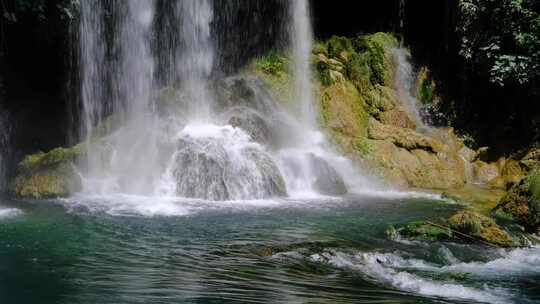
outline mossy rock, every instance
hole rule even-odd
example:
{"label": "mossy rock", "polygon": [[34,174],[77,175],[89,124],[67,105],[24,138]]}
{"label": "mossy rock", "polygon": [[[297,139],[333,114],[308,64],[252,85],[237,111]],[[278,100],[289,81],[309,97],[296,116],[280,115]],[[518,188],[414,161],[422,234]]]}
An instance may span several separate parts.
{"label": "mossy rock", "polygon": [[347,59],[349,55],[354,52],[353,44],[350,38],[336,36],[332,36],[327,43],[327,49],[329,57],[339,59]]}
{"label": "mossy rock", "polygon": [[537,169],[530,172],[528,176],[513,186],[501,200],[495,210],[496,211],[500,209],[511,216],[516,222],[524,226],[528,232],[538,232],[540,225],[540,170]]}
{"label": "mossy rock", "polygon": [[[473,211],[466,210],[461,211],[449,218],[448,222],[451,228],[464,234],[479,239],[488,243],[503,247],[508,247],[515,246],[515,243],[511,236],[505,231],[500,228],[493,219]],[[471,241],[466,239],[465,239],[467,241]]]}
{"label": "mossy rock", "polygon": [[431,241],[455,241],[487,243],[497,246],[504,247],[512,247],[518,245],[510,235],[496,224],[494,220],[490,218],[469,210],[464,210],[455,214],[448,219],[439,219],[436,224],[426,221],[415,221],[407,224],[397,229],[390,227],[385,233],[391,237],[399,236],[414,240]]}
{"label": "mossy rock", "polygon": [[370,81],[373,85],[377,84],[382,85],[390,85],[391,69],[391,60],[389,57],[388,52],[390,49],[398,47],[398,41],[394,36],[388,33],[379,33],[375,33],[375,34],[360,36],[354,40],[354,49],[359,54],[364,54],[363,60],[370,68]]}
{"label": "mossy rock", "polygon": [[430,71],[426,67],[422,67],[419,71],[417,75],[417,82],[416,84],[417,90],[416,94],[418,99],[425,105],[432,105],[437,103],[439,99],[436,92],[437,88],[435,82],[432,77]]}
{"label": "mossy rock", "polygon": [[26,156],[18,165],[18,174],[10,185],[10,189],[13,194],[20,198],[32,198],[37,199],[48,198],[67,197],[72,193],[81,189],[82,183],[81,179],[74,168],[74,164],[84,151],[83,145],[78,145],[71,148],[57,148],[52,150],[47,153],[41,152]]}
{"label": "mossy rock", "polygon": [[[403,226],[395,230],[400,236],[410,239],[426,241],[441,241],[448,240],[452,239],[453,235],[450,229],[441,228],[430,224],[424,221],[414,221]],[[390,231],[394,228],[392,227],[387,231],[387,235],[396,234]]]}

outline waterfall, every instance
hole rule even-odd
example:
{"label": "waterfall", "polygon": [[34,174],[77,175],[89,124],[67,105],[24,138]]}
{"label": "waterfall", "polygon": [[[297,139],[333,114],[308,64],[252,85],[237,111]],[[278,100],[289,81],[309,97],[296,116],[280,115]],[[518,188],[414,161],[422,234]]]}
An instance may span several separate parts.
{"label": "waterfall", "polygon": [[186,95],[186,99],[191,119],[197,121],[204,120],[208,121],[210,117],[212,98],[207,89],[208,80],[212,71],[214,62],[214,48],[211,36],[211,24],[214,12],[212,5],[209,0],[188,0],[184,1],[179,1],[176,5],[176,19],[181,21],[179,34],[182,35],[178,38],[182,41],[181,47],[177,48],[178,55],[178,59],[176,63],[176,75],[178,75],[182,84],[182,88]]}
{"label": "waterfall", "polygon": [[[154,2],[146,0],[134,0],[123,3],[115,2],[111,4],[116,14],[115,42],[113,46],[106,45],[108,39],[104,21],[104,9],[102,1],[82,1],[81,37],[82,89],[83,116],[87,148],[87,164],[86,185],[89,191],[120,191],[132,193],[146,193],[153,189],[152,181],[159,176],[158,152],[156,138],[158,123],[153,100],[153,84],[154,60],[151,51],[151,32],[154,14]],[[101,142],[96,138],[108,134]]]}
{"label": "waterfall", "polygon": [[7,180],[8,162],[11,156],[11,127],[8,114],[5,112],[3,108],[0,108],[0,170],[0,191],[3,191],[7,189],[8,184]]}
{"label": "waterfall", "polygon": [[311,65],[311,53],[313,41],[313,37],[308,0],[297,0],[292,2],[291,16],[292,20],[291,37],[293,53],[293,74],[295,81],[294,86],[295,92],[294,96],[300,104],[301,108],[301,119],[308,127],[313,128],[316,126],[316,112],[314,105]]}
{"label": "waterfall", "polygon": [[216,34],[212,32],[215,12],[213,0],[191,0],[164,2],[137,0],[126,2],[107,2],[89,0],[81,2],[81,50],[82,82],[81,86],[83,121],[81,128],[86,139],[87,160],[79,165],[84,185],[83,194],[100,195],[122,194],[212,200],[240,200],[290,196],[342,195],[364,182],[354,170],[349,160],[333,151],[318,128],[311,68],[311,51],[313,40],[308,1],[291,1],[289,32],[292,50],[292,70],[295,102],[300,106],[300,118],[295,118],[284,111],[257,77],[247,75],[223,77],[216,69]]}
{"label": "waterfall", "polygon": [[394,77],[394,86],[398,95],[400,102],[416,124],[417,131],[426,132],[430,131],[431,127],[426,121],[426,119],[422,114],[420,101],[414,96],[413,89],[415,89],[415,84],[416,80],[414,71],[410,60],[410,56],[408,50],[404,48],[398,48],[394,50],[394,60],[397,68]]}

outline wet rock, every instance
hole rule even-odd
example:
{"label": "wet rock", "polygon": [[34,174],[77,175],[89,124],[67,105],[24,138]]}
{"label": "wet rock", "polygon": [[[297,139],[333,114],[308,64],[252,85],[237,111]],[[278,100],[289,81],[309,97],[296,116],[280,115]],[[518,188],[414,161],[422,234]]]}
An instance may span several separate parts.
{"label": "wet rock", "polygon": [[403,110],[398,108],[394,108],[393,110],[380,113],[377,117],[384,124],[390,125],[402,128],[413,129],[417,128],[415,123],[407,112]]}
{"label": "wet rock", "polygon": [[523,225],[528,232],[537,232],[540,227],[540,173],[538,170],[534,170],[525,178],[510,188],[506,195],[502,198],[495,210],[501,210],[511,216],[519,224]]}
{"label": "wet rock", "polygon": [[411,130],[383,124],[371,118],[368,130],[368,134],[369,138],[377,140],[389,140],[397,146],[408,150],[421,149],[428,150],[432,152],[440,152],[443,148],[443,144],[437,140]]}
{"label": "wet rock", "polygon": [[484,241],[496,245],[503,247],[508,247],[515,246],[515,243],[509,234],[498,226],[493,219],[475,212],[467,210],[458,213],[449,218],[448,222],[451,228],[464,234]]}
{"label": "wet rock", "polygon": [[173,173],[176,183],[177,194],[184,197],[216,200],[259,199],[286,195],[285,185],[279,170],[269,155],[257,144],[249,141],[246,135],[231,127],[219,129],[218,131],[223,132],[219,137],[195,138],[187,136],[180,139],[178,149],[175,156],[175,166]]}
{"label": "wet rock", "polygon": [[275,136],[273,136],[272,128],[266,120],[258,113],[248,108],[242,107],[235,107],[224,114],[226,123],[231,125],[231,126],[240,128],[246,132],[255,141],[263,144],[267,144],[271,143]]}
{"label": "wet rock", "polygon": [[40,152],[25,157],[18,166],[18,173],[14,180],[10,183],[10,191],[16,196],[22,198],[33,198],[37,199],[48,198],[66,197],[81,189],[82,185],[82,181],[75,169],[74,164],[84,151],[82,145],[78,145],[71,148],[58,148],[46,153]]}
{"label": "wet rock", "polygon": [[312,154],[309,157],[315,180],[313,184],[314,189],[318,192],[325,195],[343,195],[347,193],[347,189],[345,184],[342,178],[336,170],[331,166],[323,159]]}
{"label": "wet rock", "polygon": [[[464,186],[466,181],[465,167],[463,162],[451,147],[444,145],[436,140],[417,133],[411,130],[385,126],[383,132],[377,133],[371,132],[370,135],[375,138],[381,138],[383,139],[370,141],[373,151],[370,163],[381,171],[385,178],[396,183],[396,182],[405,181],[406,185],[411,187],[437,189],[447,189],[460,188]],[[440,151],[435,154],[434,149]],[[396,130],[392,134],[391,130]]]}
{"label": "wet rock", "polygon": [[387,236],[395,239],[397,235],[397,237],[403,237],[409,239],[427,241],[441,241],[448,240],[452,239],[453,235],[451,230],[447,228],[443,228],[435,226],[423,221],[414,221],[396,229],[393,227],[389,228],[386,232]]}

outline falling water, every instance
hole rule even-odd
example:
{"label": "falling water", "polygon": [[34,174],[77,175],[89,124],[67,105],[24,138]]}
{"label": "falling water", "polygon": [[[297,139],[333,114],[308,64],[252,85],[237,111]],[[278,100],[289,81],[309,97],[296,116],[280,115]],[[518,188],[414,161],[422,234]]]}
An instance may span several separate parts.
{"label": "falling water", "polygon": [[10,155],[11,151],[10,139],[11,127],[9,123],[9,117],[4,109],[0,108],[0,191],[6,190],[7,186],[7,178],[8,162]]}
{"label": "falling water", "polygon": [[[82,83],[83,115],[87,139],[88,171],[85,185],[88,191],[108,192],[117,191],[132,193],[147,193],[153,189],[153,181],[159,177],[159,171],[157,143],[157,119],[152,93],[154,65],[150,44],[154,7],[153,1],[143,0],[136,0],[128,2],[112,4],[115,10],[122,13],[117,16],[118,29],[115,48],[107,47],[104,23],[103,4],[99,1],[82,1],[81,46],[83,78]],[[107,51],[112,51],[117,54],[117,58],[108,58]],[[108,135],[99,142],[95,136]]]}
{"label": "falling water", "polygon": [[394,78],[394,85],[401,103],[414,120],[418,131],[425,132],[429,131],[431,128],[422,115],[420,101],[414,96],[413,91],[415,87],[415,74],[410,61],[410,56],[408,50],[404,48],[398,48],[394,50],[394,60],[397,66],[396,72]]}
{"label": "falling water", "polygon": [[313,38],[308,1],[292,1],[289,30],[292,45],[295,100],[301,109],[300,119],[293,118],[276,103],[261,81],[252,76],[237,76],[214,78],[216,48],[211,26],[214,18],[213,2],[209,0],[188,0],[164,3],[154,22],[154,1],[110,2],[114,22],[107,22],[102,1],[82,1],[81,40],[83,127],[87,139],[88,163],[80,166],[84,180],[84,194],[134,194],[147,196],[178,197],[214,200],[235,200],[260,199],[277,196],[320,195],[342,195],[363,183],[348,159],[333,152],[325,137],[317,128],[310,59]]}
{"label": "falling water", "polygon": [[314,108],[313,88],[311,79],[312,75],[311,70],[311,55],[313,36],[311,25],[309,6],[308,0],[292,1],[292,23],[291,36],[293,52],[293,73],[295,81],[295,97],[301,106],[301,119],[309,128],[315,128],[316,112]]}
{"label": "falling water", "polygon": [[176,65],[176,75],[179,75],[182,88],[186,95],[186,99],[191,119],[195,121],[205,120],[209,120],[212,101],[211,95],[207,88],[208,80],[212,71],[215,56],[213,42],[211,38],[211,23],[213,19],[213,7],[209,0],[188,0],[184,1],[179,1],[176,5],[176,19],[181,21],[180,31],[182,43],[182,47],[177,48],[178,58]]}

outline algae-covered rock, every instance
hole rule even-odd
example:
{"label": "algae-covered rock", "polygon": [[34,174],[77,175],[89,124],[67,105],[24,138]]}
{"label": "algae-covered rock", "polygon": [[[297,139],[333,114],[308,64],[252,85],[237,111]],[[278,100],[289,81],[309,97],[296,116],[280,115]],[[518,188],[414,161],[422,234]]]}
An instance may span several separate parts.
{"label": "algae-covered rock", "polygon": [[424,221],[414,221],[396,229],[392,227],[386,231],[386,235],[393,237],[397,235],[410,239],[426,241],[441,241],[448,240],[452,239],[453,235],[452,231],[447,228],[438,227]]}
{"label": "algae-covered rock", "polygon": [[513,240],[510,235],[498,226],[493,219],[470,210],[465,210],[458,213],[449,218],[448,223],[452,229],[469,236],[473,238],[477,238],[488,243],[504,247],[510,247],[515,245]]}
{"label": "algae-covered rock", "polygon": [[522,179],[519,183],[515,184],[501,200],[495,210],[499,210],[499,209],[512,216],[512,218],[520,224],[524,226],[527,231],[532,232],[537,232],[540,227],[540,170],[533,170],[526,178]]}
{"label": "algae-covered rock", "polygon": [[81,179],[74,167],[74,163],[83,152],[83,145],[78,145],[71,148],[57,148],[46,153],[40,152],[25,157],[18,165],[18,174],[12,182],[9,189],[18,197],[23,198],[46,198],[65,197],[76,191],[80,190],[81,186]]}
{"label": "algae-covered rock", "polygon": [[478,160],[473,163],[473,169],[474,177],[475,181],[481,183],[486,184],[488,183],[499,176],[499,170],[497,165],[492,163],[488,163]]}
{"label": "algae-covered rock", "polygon": [[511,159],[507,159],[509,160],[506,160],[503,167],[502,168],[501,172],[501,176],[505,183],[505,187],[511,186],[519,182],[524,177],[525,173],[520,164],[518,161]]}
{"label": "algae-covered rock", "polygon": [[440,219],[435,222],[427,221],[415,221],[402,226],[396,229],[391,227],[385,232],[390,238],[402,237],[413,240],[432,241],[460,241],[470,243],[488,243],[496,246],[505,247],[510,247],[518,245],[508,233],[498,226],[493,219],[469,210],[464,210],[455,214],[448,219]]}

